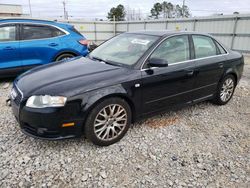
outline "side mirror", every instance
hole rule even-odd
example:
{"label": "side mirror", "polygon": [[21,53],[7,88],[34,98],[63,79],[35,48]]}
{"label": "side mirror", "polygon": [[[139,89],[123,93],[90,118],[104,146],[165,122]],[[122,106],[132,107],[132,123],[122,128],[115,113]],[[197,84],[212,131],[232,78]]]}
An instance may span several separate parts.
{"label": "side mirror", "polygon": [[168,65],[168,64],[167,60],[162,59],[158,58],[150,58],[149,60],[149,64],[147,64],[151,67],[167,67]]}
{"label": "side mirror", "polygon": [[93,51],[94,49],[98,47],[98,45],[93,42],[91,42],[88,44],[88,48],[89,52]]}

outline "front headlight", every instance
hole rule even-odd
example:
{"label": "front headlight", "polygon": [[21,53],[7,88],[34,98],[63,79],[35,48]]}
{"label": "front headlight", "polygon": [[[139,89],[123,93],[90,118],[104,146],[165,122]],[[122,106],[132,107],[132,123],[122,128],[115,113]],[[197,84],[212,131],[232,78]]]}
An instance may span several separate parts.
{"label": "front headlight", "polygon": [[26,105],[28,107],[34,108],[38,108],[55,107],[60,107],[64,106],[67,100],[67,98],[62,96],[53,96],[46,95],[42,96],[32,96],[27,100]]}

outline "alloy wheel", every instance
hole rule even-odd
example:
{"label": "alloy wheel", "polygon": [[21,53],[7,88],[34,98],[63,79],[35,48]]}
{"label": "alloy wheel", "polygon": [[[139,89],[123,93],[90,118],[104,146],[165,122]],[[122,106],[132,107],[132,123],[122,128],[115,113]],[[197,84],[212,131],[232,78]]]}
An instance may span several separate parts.
{"label": "alloy wheel", "polygon": [[220,97],[220,98],[223,102],[227,102],[231,97],[233,93],[234,89],[234,81],[233,79],[229,77],[229,78],[226,79],[223,84],[221,88]]}
{"label": "alloy wheel", "polygon": [[94,123],[94,132],[98,139],[105,141],[109,141],[114,139],[118,137],[124,130],[126,126],[128,116],[126,110],[121,105],[117,104],[111,104],[107,106],[106,106],[100,110],[98,114],[96,116]]}

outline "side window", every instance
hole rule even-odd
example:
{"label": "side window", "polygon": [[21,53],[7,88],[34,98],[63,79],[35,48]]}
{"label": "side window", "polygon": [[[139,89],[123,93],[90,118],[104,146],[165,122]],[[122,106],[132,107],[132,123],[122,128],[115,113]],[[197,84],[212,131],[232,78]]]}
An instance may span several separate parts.
{"label": "side window", "polygon": [[214,42],[216,43],[219,50],[219,54],[226,54],[227,53],[223,47],[216,41]]}
{"label": "side window", "polygon": [[39,39],[44,39],[53,37],[62,35],[65,34],[61,31],[55,28],[49,26],[37,25],[23,25],[22,39],[24,40]]}
{"label": "side window", "polygon": [[178,62],[185,61],[190,59],[189,46],[188,36],[187,35],[183,35],[181,36],[175,36],[165,40],[164,42],[160,44],[160,45],[153,53],[150,58],[157,58],[166,60],[169,64]]}
{"label": "side window", "polygon": [[9,41],[15,41],[16,39],[16,27],[14,25],[10,25],[8,26],[4,26],[0,27],[0,42]]}
{"label": "side window", "polygon": [[217,55],[217,49],[215,44],[212,38],[206,36],[198,35],[193,35],[192,37],[193,39],[195,51],[195,54],[196,58],[200,58],[212,56]]}
{"label": "side window", "polygon": [[52,27],[51,26],[52,34],[53,37],[61,36],[65,34],[64,32],[56,28]]}
{"label": "side window", "polygon": [[82,36],[82,34],[74,27],[72,27],[69,29],[76,33]]}

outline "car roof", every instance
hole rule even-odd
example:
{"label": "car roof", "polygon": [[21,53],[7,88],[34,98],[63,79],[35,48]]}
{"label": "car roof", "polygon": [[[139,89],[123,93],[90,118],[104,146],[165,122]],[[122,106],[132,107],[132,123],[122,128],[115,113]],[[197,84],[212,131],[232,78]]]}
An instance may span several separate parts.
{"label": "car roof", "polygon": [[53,20],[44,20],[40,19],[24,18],[2,18],[4,19],[0,19],[0,23],[7,22],[5,23],[10,23],[15,22],[16,24],[16,22],[20,23],[24,22],[37,23],[44,24],[59,25],[66,25],[64,26],[69,25],[67,26],[71,25],[66,23],[57,22],[57,20],[51,21]]}
{"label": "car roof", "polygon": [[143,34],[148,35],[161,36],[159,37],[165,36],[169,36],[177,34],[198,34],[210,36],[209,34],[202,33],[190,31],[185,31],[169,30],[141,30],[143,31],[128,32],[126,33],[137,34]]}

